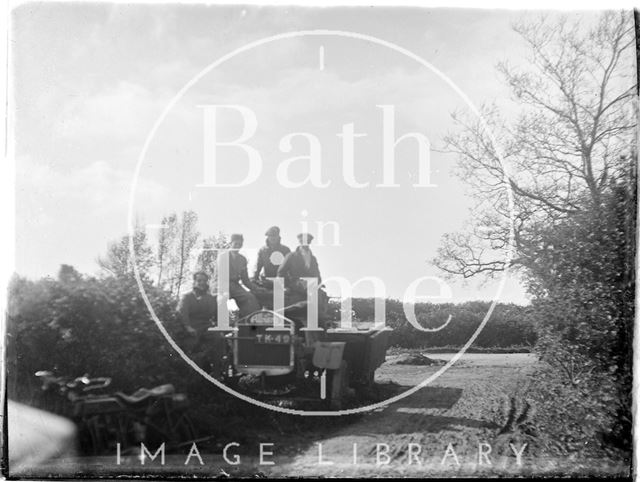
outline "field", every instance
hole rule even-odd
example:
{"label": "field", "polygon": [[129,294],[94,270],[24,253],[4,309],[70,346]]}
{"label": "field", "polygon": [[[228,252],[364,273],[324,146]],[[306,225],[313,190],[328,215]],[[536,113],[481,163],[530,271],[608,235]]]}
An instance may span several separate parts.
{"label": "field", "polygon": [[[284,428],[253,432],[251,427],[238,427],[238,438],[198,446],[200,457],[181,455],[167,455],[164,466],[158,459],[141,464],[139,457],[123,458],[117,466],[115,456],[62,461],[23,475],[72,474],[96,475],[102,473],[134,474],[153,473],[194,476],[236,475],[297,476],[403,476],[414,477],[476,475],[627,475],[626,467],[604,460],[553,459],[540,454],[535,448],[535,440],[525,434],[513,432],[500,433],[507,417],[510,396],[528,380],[538,362],[534,354],[516,353],[512,354],[466,354],[429,385],[390,405],[356,417],[341,417],[331,423],[309,423],[299,432]],[[435,373],[453,354],[428,354],[430,358],[440,362],[435,366],[418,366],[394,364],[399,354],[393,354],[377,372],[376,382],[391,395],[403,392]],[[232,465],[223,459],[222,446],[234,442],[238,444],[228,448],[227,458],[233,462],[238,456],[239,465]],[[263,460],[260,464],[259,443],[272,444],[263,446]]]}

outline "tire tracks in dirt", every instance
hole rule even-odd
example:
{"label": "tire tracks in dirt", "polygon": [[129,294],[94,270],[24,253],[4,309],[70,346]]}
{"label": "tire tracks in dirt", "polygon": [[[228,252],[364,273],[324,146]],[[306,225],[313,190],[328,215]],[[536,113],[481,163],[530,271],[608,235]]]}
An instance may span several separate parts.
{"label": "tire tracks in dirt", "polygon": [[[389,473],[422,476],[426,473],[450,472],[453,476],[461,471],[494,470],[502,466],[501,472],[513,473],[516,466],[516,459],[507,443],[500,447],[492,445],[500,428],[496,416],[507,395],[512,393],[533,368],[535,358],[518,357],[516,363],[508,363],[508,357],[500,357],[500,364],[475,364],[466,360],[464,365],[452,367],[436,380],[437,386],[427,386],[410,396],[382,409],[368,414],[355,423],[341,428],[332,434],[321,437],[288,462],[273,469],[274,474],[297,474],[301,476],[372,476]],[[438,367],[383,365],[376,379],[381,383],[392,381],[407,389],[433,373]],[[488,458],[492,465],[479,464],[479,444],[491,447]]]}

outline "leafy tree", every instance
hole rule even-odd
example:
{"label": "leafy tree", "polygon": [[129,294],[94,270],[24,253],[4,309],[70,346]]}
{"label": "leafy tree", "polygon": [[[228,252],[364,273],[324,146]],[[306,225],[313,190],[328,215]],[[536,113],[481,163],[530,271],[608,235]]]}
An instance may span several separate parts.
{"label": "leafy tree", "polygon": [[82,276],[74,267],[70,265],[62,264],[59,270],[58,276],[58,280],[62,283],[67,285],[80,282],[82,280]]}
{"label": "leafy tree", "polygon": [[[533,23],[520,23],[515,27],[531,50],[530,69],[522,71],[504,62],[498,67],[523,109],[514,123],[499,118],[496,107],[484,108],[485,117],[496,137],[492,139],[482,123],[458,115],[459,131],[446,139],[449,149],[461,157],[461,175],[473,189],[479,203],[469,232],[446,235],[436,263],[447,273],[469,277],[483,273],[491,275],[506,269],[505,254],[512,247],[515,254],[511,266],[520,268],[534,297],[531,314],[537,321],[539,340],[537,348],[551,370],[536,378],[538,393],[550,393],[561,387],[568,400],[581,400],[581,414],[588,414],[599,431],[624,449],[630,446],[631,339],[634,314],[635,270],[636,183],[635,118],[633,98],[636,88],[633,53],[634,39],[632,18],[630,12],[604,12],[596,24],[586,29],[564,20],[551,24],[545,18]],[[570,433],[580,421],[558,404],[546,404],[540,416],[557,421],[549,425]],[[511,207],[505,186],[510,186],[513,196]],[[591,398],[585,399],[589,387],[608,387],[591,391]],[[611,387],[615,387],[618,397],[612,401]],[[496,144],[502,145],[502,163]]]}
{"label": "leafy tree", "polygon": [[196,268],[199,271],[203,271],[210,275],[213,279],[216,273],[215,268],[218,256],[218,249],[228,249],[230,246],[230,242],[228,238],[224,233],[220,232],[221,233],[204,238],[202,242],[202,247],[197,257]]}
{"label": "leafy tree", "polygon": [[[98,258],[97,262],[103,272],[120,278],[131,277],[133,272],[133,267],[130,248],[130,235],[125,235],[120,240],[110,243],[108,246],[106,255]],[[148,276],[155,264],[153,250],[148,242],[146,231],[140,224],[136,224],[134,229],[133,242],[136,258],[136,264],[142,276]]]}

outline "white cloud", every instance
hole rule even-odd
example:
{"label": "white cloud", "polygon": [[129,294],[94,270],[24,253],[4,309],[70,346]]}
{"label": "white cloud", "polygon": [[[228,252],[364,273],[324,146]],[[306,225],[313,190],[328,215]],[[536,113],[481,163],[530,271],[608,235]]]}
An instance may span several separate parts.
{"label": "white cloud", "polygon": [[[101,160],[86,163],[83,167],[72,169],[60,163],[56,165],[26,157],[20,157],[16,162],[16,270],[21,274],[35,277],[54,274],[61,263],[71,264],[85,272],[95,271],[95,257],[102,253],[109,242],[126,233],[128,201],[132,173],[128,170],[115,168],[114,163]],[[167,189],[149,180],[139,180],[138,191],[148,205],[160,205],[167,194]]]}
{"label": "white cloud", "polygon": [[76,98],[65,106],[60,113],[56,127],[56,134],[76,142],[94,142],[98,140],[107,141],[119,146],[125,142],[139,139],[143,130],[149,130],[154,117],[159,115],[164,101],[140,85],[128,82],[121,81],[115,87],[93,95],[86,95]]}
{"label": "white cloud", "polygon": [[[53,165],[42,162],[36,162],[29,158],[20,158],[16,163],[17,217],[28,221],[28,225],[43,227],[59,221],[60,217],[65,218],[63,212],[71,206],[92,212],[98,218],[109,213],[126,211],[132,180],[132,172],[114,168],[112,164],[103,160],[91,162],[84,167],[66,172],[56,169]],[[141,179],[137,186],[137,194],[149,204],[160,204],[167,194],[167,188],[147,179]],[[72,211],[65,215],[74,216]]]}

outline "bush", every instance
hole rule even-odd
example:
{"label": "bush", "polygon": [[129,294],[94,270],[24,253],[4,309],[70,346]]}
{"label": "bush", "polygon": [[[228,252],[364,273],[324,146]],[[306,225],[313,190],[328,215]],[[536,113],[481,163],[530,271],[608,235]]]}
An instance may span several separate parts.
{"label": "bush", "polygon": [[[539,319],[540,335],[537,351],[554,369],[559,382],[580,390],[587,384],[592,391],[590,398],[605,397],[594,402],[603,408],[602,418],[607,419],[613,405],[616,412],[615,420],[606,429],[605,439],[621,448],[631,449],[631,376],[633,325],[635,314],[635,224],[636,215],[635,173],[627,177],[612,183],[604,194],[600,205],[572,217],[544,234],[544,242],[548,247],[546,253],[537,260],[536,269],[532,271],[531,288],[538,296],[531,307]],[[608,388],[608,393],[599,389],[604,382]],[[594,386],[584,380],[598,380]],[[609,399],[613,392],[615,404]]]}
{"label": "bush", "polygon": [[[390,345],[408,348],[423,348],[449,346],[460,347],[465,344],[476,330],[488,312],[491,303],[484,301],[467,302],[459,304],[447,303],[443,304],[417,303],[414,307],[417,321],[424,327],[435,329],[445,323],[449,315],[453,316],[451,322],[443,329],[432,332],[421,332],[407,321],[401,301],[396,300],[386,300],[386,324],[394,330],[391,334]],[[514,346],[532,346],[536,341],[535,321],[528,313],[530,309],[518,305],[498,303],[495,308],[494,312],[474,343],[473,347],[486,348],[508,348]],[[374,299],[360,299],[352,300],[353,310],[358,320],[374,320]]]}
{"label": "bush", "polygon": [[[134,279],[126,277],[110,277],[102,279],[82,276],[70,267],[63,265],[58,280],[46,279],[31,281],[18,277],[14,278],[10,286],[8,326],[8,393],[11,398],[24,399],[29,397],[35,371],[47,369],[65,376],[80,376],[87,373],[93,376],[112,376],[114,390],[130,391],[141,387],[170,382],[179,386],[183,385],[185,365],[168,344],[149,315]],[[177,332],[175,301],[164,292],[148,284],[146,292],[160,319],[173,334]]]}
{"label": "bush", "polygon": [[536,451],[548,456],[565,456],[569,454],[576,454],[582,457],[602,457],[610,454],[609,445],[606,435],[616,423],[619,401],[616,392],[615,381],[609,376],[594,372],[586,373],[575,383],[567,383],[566,373],[553,366],[546,365],[534,373],[532,382],[524,398],[534,403],[535,411],[532,418],[538,437],[534,442]]}

